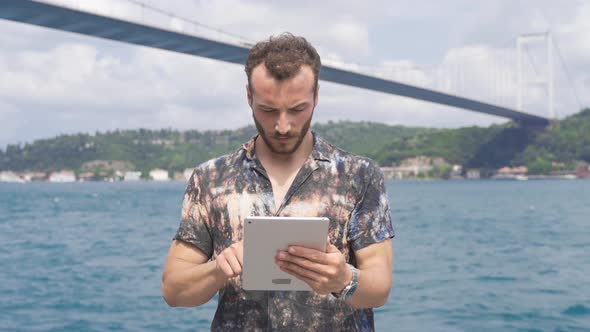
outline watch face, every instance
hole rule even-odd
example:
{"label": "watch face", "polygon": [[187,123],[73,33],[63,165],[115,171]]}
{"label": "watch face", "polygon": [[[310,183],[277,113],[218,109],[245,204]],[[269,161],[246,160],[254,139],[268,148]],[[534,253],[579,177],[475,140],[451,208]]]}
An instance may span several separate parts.
{"label": "watch face", "polygon": [[345,301],[351,299],[357,288],[359,271],[353,266],[349,264],[349,266],[352,272],[352,279],[349,284],[349,285],[346,286],[341,295]]}
{"label": "watch face", "polygon": [[[351,290],[352,287],[356,288],[356,286],[358,282],[358,269],[356,269],[353,265],[349,264],[347,264],[352,273],[352,278],[348,284],[338,293],[333,292],[332,295],[336,298],[341,298],[345,300],[352,296]],[[347,296],[348,293],[351,293],[348,297]]]}

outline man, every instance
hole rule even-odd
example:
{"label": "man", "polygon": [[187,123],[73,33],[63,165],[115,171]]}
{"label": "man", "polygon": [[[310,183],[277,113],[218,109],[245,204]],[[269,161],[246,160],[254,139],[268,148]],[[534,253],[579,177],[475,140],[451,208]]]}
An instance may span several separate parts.
{"label": "man", "polygon": [[[319,84],[320,58],[316,51],[304,38],[284,34],[256,44],[251,50],[245,68],[248,80],[246,91],[258,134],[234,153],[198,165],[190,179],[184,198],[181,223],[168,254],[162,278],[162,292],[167,303],[172,306],[196,306],[206,303],[219,291],[219,302],[211,330],[262,331],[278,330],[291,331],[362,331],[374,329],[372,308],[385,305],[391,287],[393,254],[390,239],[394,236],[383,178],[376,164],[372,161],[335,148],[309,130],[313,112],[319,100]],[[243,220],[249,216],[285,216],[328,217],[330,221],[329,237],[326,252],[293,246],[288,251],[277,253],[276,262],[283,270],[307,283],[314,292],[245,291],[241,288]]]}

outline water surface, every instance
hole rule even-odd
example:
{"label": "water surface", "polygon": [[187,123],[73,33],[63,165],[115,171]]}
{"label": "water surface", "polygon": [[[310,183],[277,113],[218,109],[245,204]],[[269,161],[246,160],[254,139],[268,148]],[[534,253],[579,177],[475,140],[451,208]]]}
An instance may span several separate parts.
{"label": "water surface", "polygon": [[[393,288],[388,303],[375,311],[377,331],[590,331],[590,180],[566,181],[474,181],[388,182],[388,189],[397,236],[393,241],[395,255]],[[208,330],[216,305],[215,300],[199,308],[169,308],[162,299],[160,288],[161,271],[169,245],[178,225],[184,183],[33,183],[29,184],[0,184],[0,331],[110,331],[114,330],[155,331],[183,331]]]}

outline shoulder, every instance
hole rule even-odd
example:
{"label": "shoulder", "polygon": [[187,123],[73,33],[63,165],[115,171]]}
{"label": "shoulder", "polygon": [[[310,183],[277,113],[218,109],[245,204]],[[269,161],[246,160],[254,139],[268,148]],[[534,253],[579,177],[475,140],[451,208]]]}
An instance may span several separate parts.
{"label": "shoulder", "polygon": [[203,184],[203,182],[216,182],[236,171],[238,164],[242,164],[245,159],[245,154],[244,149],[240,148],[231,153],[210,159],[195,166],[190,180]]}
{"label": "shoulder", "polygon": [[363,177],[367,176],[371,177],[381,172],[378,164],[373,159],[350,152],[335,146],[317,135],[318,149],[322,155],[326,157],[333,165],[331,166],[339,172],[351,175]]}

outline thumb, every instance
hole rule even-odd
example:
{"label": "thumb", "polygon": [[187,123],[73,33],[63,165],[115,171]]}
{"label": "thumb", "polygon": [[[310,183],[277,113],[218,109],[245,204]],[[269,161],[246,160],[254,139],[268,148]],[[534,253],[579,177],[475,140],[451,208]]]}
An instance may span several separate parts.
{"label": "thumb", "polygon": [[240,241],[236,243],[238,245],[236,246],[237,252],[237,257],[240,264],[241,265],[243,266],[243,240]]}
{"label": "thumb", "polygon": [[340,252],[337,247],[332,244],[331,243],[329,238],[328,236],[326,243],[326,253],[331,253]]}

